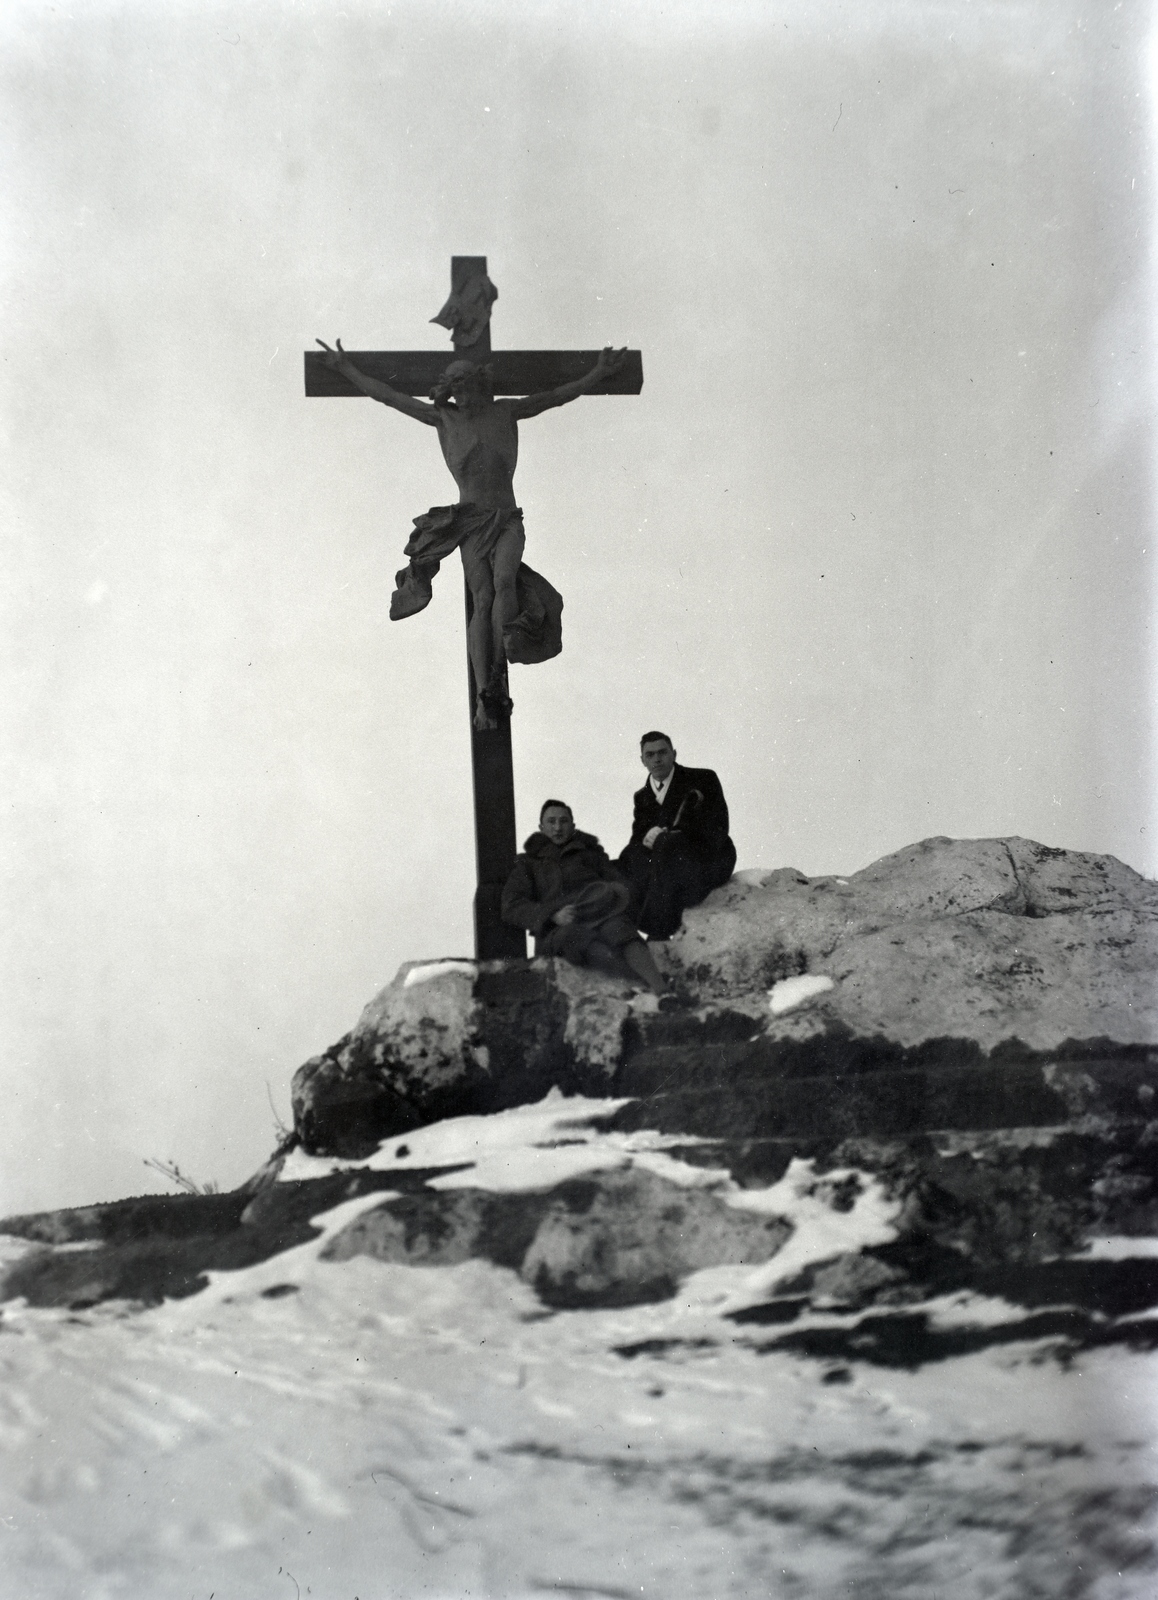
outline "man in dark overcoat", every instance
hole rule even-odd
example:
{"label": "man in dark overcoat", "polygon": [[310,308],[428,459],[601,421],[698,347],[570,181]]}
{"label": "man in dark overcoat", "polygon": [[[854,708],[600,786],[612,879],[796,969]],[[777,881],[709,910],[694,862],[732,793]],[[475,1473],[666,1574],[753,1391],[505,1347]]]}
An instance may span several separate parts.
{"label": "man in dark overcoat", "polygon": [[618,977],[638,978],[658,996],[667,995],[668,987],[634,924],[624,913],[631,894],[616,867],[610,862],[595,836],[577,831],[569,805],[559,800],[547,800],[540,811],[540,831],[530,836],[507,881],[502,894],[502,920],[535,934],[535,954],[553,956]]}
{"label": "man in dark overcoat", "polygon": [[729,834],[728,809],[719,779],[713,770],[680,767],[670,737],[652,730],[641,738],[641,760],[649,774],[648,782],[635,794],[632,835],[618,862],[633,890],[632,910],[637,926],[653,940],[667,939],[679,928],[684,908],[700,903],[708,893],[731,878],[737,856]]}

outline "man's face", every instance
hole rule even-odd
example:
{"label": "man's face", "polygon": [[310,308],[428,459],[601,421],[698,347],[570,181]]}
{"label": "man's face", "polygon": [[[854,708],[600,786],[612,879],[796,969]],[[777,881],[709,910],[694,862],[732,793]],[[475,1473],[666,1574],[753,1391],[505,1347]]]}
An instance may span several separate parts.
{"label": "man's face", "polygon": [[555,846],[561,846],[569,840],[574,831],[574,821],[569,811],[561,807],[550,807],[543,813],[540,823],[540,830]]}
{"label": "man's face", "polygon": [[477,409],[490,398],[477,372],[471,371],[454,375],[450,381],[451,394],[456,404],[464,409]]}
{"label": "man's face", "polygon": [[661,782],[665,781],[672,771],[675,763],[676,752],[666,740],[653,740],[644,744],[641,749],[641,761],[651,776]]}

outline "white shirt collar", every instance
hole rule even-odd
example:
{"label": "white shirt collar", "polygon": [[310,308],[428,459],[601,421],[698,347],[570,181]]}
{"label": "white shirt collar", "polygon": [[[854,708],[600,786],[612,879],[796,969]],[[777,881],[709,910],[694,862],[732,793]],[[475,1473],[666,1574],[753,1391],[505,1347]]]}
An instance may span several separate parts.
{"label": "white shirt collar", "polygon": [[674,765],[667,778],[661,785],[653,776],[648,778],[658,803],[662,804],[674,775]]}

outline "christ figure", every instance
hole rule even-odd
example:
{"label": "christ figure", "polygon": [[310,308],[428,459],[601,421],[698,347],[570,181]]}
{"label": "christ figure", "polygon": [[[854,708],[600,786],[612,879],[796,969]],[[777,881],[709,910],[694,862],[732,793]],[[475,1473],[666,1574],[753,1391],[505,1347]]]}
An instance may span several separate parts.
{"label": "christ figure", "polygon": [[495,399],[488,367],[461,360],[450,363],[426,402],[361,373],[344,351],[340,339],[333,349],[318,339],[331,365],[366,395],[436,429],[444,458],[460,492],[457,505],[433,508],[418,518],[405,550],[410,565],[398,573],[389,613],[394,620],[416,613],[430,603],[432,580],[444,558],[459,548],[471,598],[468,649],[477,692],[473,726],[480,730],[495,728],[510,711],[506,662],[536,663],[560,652],[562,599],[546,580],[522,563],[525,539],[522,516],[512,488],[518,450],[518,422],[587,394],[623,366],[627,352],[605,348],[585,378],[525,397]]}

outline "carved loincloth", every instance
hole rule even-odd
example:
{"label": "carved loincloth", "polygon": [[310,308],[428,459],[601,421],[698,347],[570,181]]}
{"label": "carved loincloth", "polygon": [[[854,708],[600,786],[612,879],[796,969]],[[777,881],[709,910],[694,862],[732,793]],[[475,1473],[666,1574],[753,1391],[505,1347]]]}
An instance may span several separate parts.
{"label": "carved loincloth", "polygon": [[[492,509],[468,503],[434,508],[414,519],[414,531],[404,549],[410,564],[396,574],[396,588],[391,600],[390,618],[397,621],[425,609],[432,597],[432,582],[443,560],[469,539],[473,552],[484,557],[492,554],[503,531],[513,522],[523,523],[520,509]],[[546,579],[521,562],[516,576],[517,616],[504,630],[504,653],[510,662],[533,664],[547,660],[562,652],[561,624],[562,598]]]}

